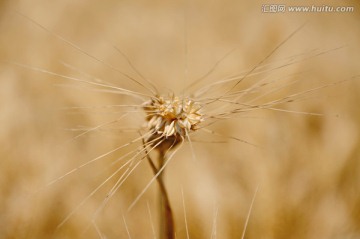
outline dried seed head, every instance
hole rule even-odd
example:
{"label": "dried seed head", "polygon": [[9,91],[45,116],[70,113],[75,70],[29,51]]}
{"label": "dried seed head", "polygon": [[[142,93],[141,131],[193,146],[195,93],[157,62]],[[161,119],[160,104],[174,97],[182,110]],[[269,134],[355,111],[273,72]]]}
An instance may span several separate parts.
{"label": "dried seed head", "polygon": [[188,98],[183,99],[173,96],[168,97],[158,97],[144,103],[143,107],[147,115],[146,117],[147,123],[147,128],[151,135],[146,142],[153,141],[153,145],[160,144],[156,147],[162,150],[166,150],[174,146],[186,138],[186,137],[191,131],[195,131],[200,123],[204,120],[204,116],[201,112],[201,105],[198,103]]}

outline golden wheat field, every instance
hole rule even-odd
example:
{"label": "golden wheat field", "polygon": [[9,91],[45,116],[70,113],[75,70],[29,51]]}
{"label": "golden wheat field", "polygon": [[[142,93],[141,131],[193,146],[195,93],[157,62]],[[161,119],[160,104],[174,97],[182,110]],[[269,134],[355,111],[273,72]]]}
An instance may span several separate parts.
{"label": "golden wheat field", "polygon": [[[165,98],[172,95],[193,97],[203,103],[203,120],[196,131],[185,137],[181,145],[168,150],[169,160],[164,170],[164,178],[175,220],[175,238],[244,238],[269,239],[273,238],[350,239],[360,238],[360,5],[358,1],[284,1],[280,3],[264,1],[163,1],[125,0],[88,1],[2,0],[0,7],[0,238],[57,238],[159,238],[159,189],[144,152],[138,131],[146,122],[142,104],[157,92]],[[265,12],[274,4],[305,6],[353,6],[353,12]],[[157,154],[150,146],[149,155],[155,158]]]}

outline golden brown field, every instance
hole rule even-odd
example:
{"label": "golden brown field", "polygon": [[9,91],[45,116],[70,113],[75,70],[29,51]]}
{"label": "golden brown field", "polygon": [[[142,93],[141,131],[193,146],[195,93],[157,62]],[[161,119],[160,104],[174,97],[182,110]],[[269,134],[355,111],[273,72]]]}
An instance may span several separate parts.
{"label": "golden brown field", "polygon": [[[216,1],[161,1],[127,0],[88,1],[2,0],[0,4],[0,219],[0,238],[158,238],[158,185],[154,182],[129,212],[129,207],[154,176],[146,160],[138,160],[139,164],[101,210],[105,197],[126,169],[109,178],[125,161],[115,161],[128,153],[136,154],[141,146],[141,140],[116,151],[112,150],[139,137],[136,129],[144,123],[144,115],[139,108],[126,107],[127,116],[118,105],[142,104],[139,99],[117,94],[114,90],[100,91],[98,87],[74,79],[98,82],[105,81],[122,88],[149,93],[123,75],[127,74],[141,81],[140,77],[116,48],[120,49],[143,76],[152,81],[163,95],[173,92],[181,96],[183,87],[195,82],[219,63],[212,73],[185,93],[189,94],[229,76],[254,70],[257,74],[247,77],[232,90],[251,89],[257,82],[266,83],[244,96],[242,101],[260,105],[273,100],[289,98],[293,102],[284,102],[269,109],[257,109],[237,114],[230,114],[228,118],[206,127],[217,134],[199,131],[177,151],[166,168],[165,179],[176,221],[176,238],[241,238],[246,227],[245,238],[313,238],[360,239],[360,27],[359,1],[282,1],[287,5],[308,5],[353,6],[355,11],[347,13],[262,13],[262,5],[276,2],[255,1],[246,3],[234,0]],[[212,98],[225,93],[231,84],[223,83],[205,93]],[[270,52],[303,24],[306,24],[267,59]],[[223,101],[216,105],[215,111],[229,106],[229,102]],[[257,193],[246,225],[249,210],[257,187]],[[77,170],[78,166],[91,160],[95,161]],[[219,62],[233,48],[232,53]],[[106,153],[100,160],[93,160]]]}

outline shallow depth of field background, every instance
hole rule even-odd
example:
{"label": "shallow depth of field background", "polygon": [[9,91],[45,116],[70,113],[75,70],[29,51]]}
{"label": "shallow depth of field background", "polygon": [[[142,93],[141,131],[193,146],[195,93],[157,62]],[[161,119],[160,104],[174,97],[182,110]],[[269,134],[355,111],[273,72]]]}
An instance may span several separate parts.
{"label": "shallow depth of field background", "polygon": [[[247,229],[246,238],[360,238],[360,81],[360,14],[360,5],[355,1],[282,1],[287,4],[315,4],[354,6],[354,13],[261,13],[261,6],[268,2],[241,3],[236,0],[183,2],[165,1],[69,1],[20,1],[2,1],[0,5],[0,199],[0,238],[100,238],[91,222],[91,218],[118,177],[113,179],[84,203],[64,225],[56,229],[63,219],[70,213],[101,183],[122,164],[111,166],[111,162],[140,145],[136,144],[111,155],[49,186],[45,185],[81,164],[137,137],[137,132],[123,132],[119,129],[139,127],[142,123],[142,113],[137,114],[71,141],[78,132],[69,129],[93,127],[121,116],[117,108],[96,108],[86,111],[65,111],[64,106],[93,106],[141,103],[126,97],[93,91],[86,85],[17,66],[15,62],[82,79],[91,79],[87,75],[103,79],[124,88],[142,90],[109,67],[78,51],[17,12],[21,13],[75,44],[88,53],[135,77],[139,78],[113,46],[122,50],[145,77],[154,81],[163,93],[175,92],[202,76],[226,53],[236,48],[199,87],[250,69],[264,58],[273,48],[304,23],[304,27],[268,60],[269,68],[284,65],[292,59],[303,59],[314,54],[328,52],[248,79],[238,89],[242,89],[267,76],[278,87],[296,79],[295,83],[266,97],[267,101],[344,80],[350,80],[306,95],[308,99],[278,106],[286,110],[322,113],[322,117],[270,111],[257,111],[217,123],[209,128],[226,136],[234,136],[256,144],[256,147],[224,137],[200,133],[194,136],[194,157],[188,144],[178,151],[166,171],[166,181],[175,215],[177,238],[186,238],[183,201],[185,205],[190,238],[240,238],[256,187],[260,184]],[[157,232],[157,184],[153,184],[131,211],[127,213],[128,207],[153,176],[145,160],[112,198],[96,220],[96,224],[105,238],[128,238],[125,222],[132,238],[156,238]],[[250,98],[270,90],[269,86],[256,92]],[[188,55],[184,55],[185,29]],[[185,74],[186,64],[189,74]]]}

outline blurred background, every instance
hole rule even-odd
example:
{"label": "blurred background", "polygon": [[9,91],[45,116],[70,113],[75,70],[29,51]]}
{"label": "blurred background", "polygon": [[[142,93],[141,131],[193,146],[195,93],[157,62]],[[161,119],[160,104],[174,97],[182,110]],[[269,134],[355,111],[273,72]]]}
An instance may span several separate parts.
{"label": "blurred background", "polygon": [[[182,88],[195,82],[220,62],[212,73],[185,93],[190,94],[217,81],[252,69],[293,32],[305,25],[258,68],[264,71],[246,79],[236,89],[245,89],[264,79],[274,84],[265,85],[246,97],[250,100],[263,95],[258,104],[310,90],[293,101],[276,107],[292,112],[257,110],[245,114],[233,115],[208,127],[224,137],[200,132],[194,135],[193,151],[188,143],[178,151],[166,169],[166,182],[175,216],[177,238],[187,238],[185,217],[191,238],[241,238],[252,200],[258,187],[244,238],[360,238],[360,98],[360,39],[359,16],[360,4],[356,1],[284,1],[278,4],[309,6],[353,6],[355,11],[346,13],[264,12],[275,2],[255,1],[247,3],[232,0],[218,1],[113,1],[88,1],[2,0],[0,4],[0,123],[0,238],[158,238],[157,185],[153,183],[129,213],[128,208],[152,177],[151,169],[145,160],[139,165],[93,221],[94,215],[102,204],[108,192],[125,170],[113,177],[109,178],[125,161],[115,161],[125,154],[136,151],[141,144],[137,142],[110,154],[114,148],[130,142],[139,136],[136,129],[142,126],[144,114],[135,107],[136,114],[124,115],[124,111],[111,105],[138,105],[142,103],[140,99],[97,90],[90,85],[74,81],[69,78],[100,82],[98,78],[120,87],[148,94],[146,90],[123,75],[127,74],[141,81],[139,76],[119,51],[123,53],[146,79],[150,79],[164,96],[170,92],[180,93]],[[106,156],[64,177],[66,173],[108,152]],[[221,95],[230,85],[215,88],[211,96]],[[230,138],[235,137],[257,145],[256,147]],[[295,112],[315,112],[323,116],[314,116]],[[96,130],[80,135],[84,130],[99,126]],[[219,62],[230,51],[229,55]]]}

